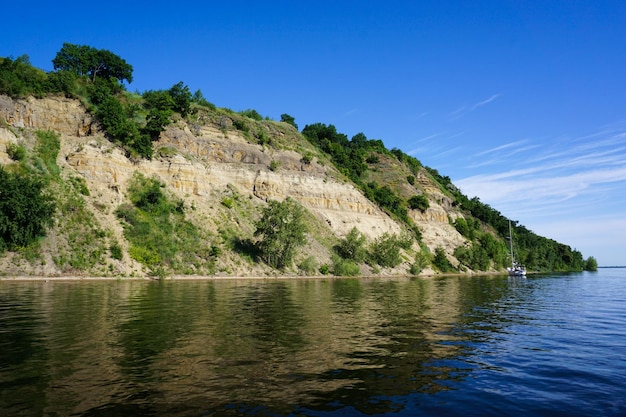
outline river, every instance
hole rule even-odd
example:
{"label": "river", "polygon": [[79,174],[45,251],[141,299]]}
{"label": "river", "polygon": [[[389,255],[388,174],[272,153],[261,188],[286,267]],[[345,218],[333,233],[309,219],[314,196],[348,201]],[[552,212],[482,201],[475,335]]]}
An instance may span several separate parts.
{"label": "river", "polygon": [[593,273],[530,275],[526,279],[497,276],[418,278],[150,281],[0,281],[0,415],[5,416],[435,416],[626,416],[626,269],[615,268]]}

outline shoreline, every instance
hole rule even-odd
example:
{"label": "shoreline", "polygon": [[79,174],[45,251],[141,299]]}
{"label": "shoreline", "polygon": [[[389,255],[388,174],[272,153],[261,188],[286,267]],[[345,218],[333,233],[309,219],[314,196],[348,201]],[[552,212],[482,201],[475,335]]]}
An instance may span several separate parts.
{"label": "shoreline", "polygon": [[76,275],[58,276],[0,276],[0,282],[63,282],[92,281],[226,281],[231,280],[242,281],[246,280],[257,281],[294,280],[301,280],[346,279],[350,278],[365,279],[383,279],[416,278],[455,277],[490,276],[507,275],[505,272],[490,271],[492,272],[452,273],[433,273],[413,275],[407,274],[379,275],[338,276],[332,275],[287,275],[265,276],[208,276],[186,275],[173,275],[162,278],[146,276],[139,277],[107,276],[80,276]]}

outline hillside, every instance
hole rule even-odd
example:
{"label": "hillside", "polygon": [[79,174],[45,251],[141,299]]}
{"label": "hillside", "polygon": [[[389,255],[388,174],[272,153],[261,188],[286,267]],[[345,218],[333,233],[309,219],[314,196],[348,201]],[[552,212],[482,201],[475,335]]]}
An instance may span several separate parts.
{"label": "hillside", "polygon": [[[510,261],[502,229],[503,215],[474,199],[469,201],[446,178],[398,150],[386,150],[381,141],[369,141],[362,135],[349,140],[326,125],[307,126],[300,132],[292,123],[261,119],[255,111],[238,112],[217,108],[204,100],[188,101],[186,108],[167,111],[157,127],[149,131],[155,107],[146,106],[154,96],[167,97],[162,91],[136,96],[120,90],[107,93],[134,110],[132,120],[139,120],[139,130],[116,133],[103,111],[109,95],[97,103],[94,95],[16,92],[4,88],[0,97],[0,168],[11,175],[40,178],[57,207],[44,236],[26,245],[8,244],[0,254],[0,271],[3,275],[151,276],[188,275],[235,276],[394,274],[419,273],[501,271]],[[292,201],[302,207],[306,240],[286,267],[272,268],[258,253],[259,237],[254,235],[269,201]],[[537,236],[518,225],[514,237],[522,242],[518,257],[536,270],[583,268],[582,254],[566,246]],[[368,256],[350,257],[341,249],[354,243]],[[531,247],[544,248],[544,253],[532,253]],[[149,132],[147,143],[137,132]],[[78,78],[79,84],[90,86],[89,81]]]}

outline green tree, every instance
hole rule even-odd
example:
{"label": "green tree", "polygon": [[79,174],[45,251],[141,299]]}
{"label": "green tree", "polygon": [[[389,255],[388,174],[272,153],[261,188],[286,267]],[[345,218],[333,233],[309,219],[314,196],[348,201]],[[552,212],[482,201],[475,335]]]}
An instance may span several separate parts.
{"label": "green tree", "polygon": [[410,268],[410,273],[414,275],[420,274],[423,270],[425,268],[431,264],[432,256],[427,247],[422,247],[420,251],[416,253],[413,263]]}
{"label": "green tree", "polygon": [[289,114],[283,113],[285,114],[281,114],[281,118],[280,121],[291,125],[297,129],[298,129],[298,125],[295,122],[295,118],[289,115]]}
{"label": "green tree", "polygon": [[307,229],[303,219],[304,215],[304,209],[294,200],[289,197],[281,202],[273,200],[269,201],[268,205],[263,211],[260,218],[255,224],[256,230],[253,235],[259,239],[256,244],[260,257],[269,265],[275,268],[282,268],[290,266],[296,253],[297,248],[301,246],[306,242],[305,237]]}
{"label": "green tree", "polygon": [[433,259],[432,264],[436,267],[442,272],[450,272],[454,271],[454,268],[447,258],[445,251],[440,245],[435,250],[435,255]]}
{"label": "green tree", "polygon": [[585,268],[583,268],[587,271],[597,271],[598,267],[598,264],[596,259],[592,256],[589,256],[585,263]]}
{"label": "green tree", "polygon": [[133,79],[132,75],[133,67],[120,57],[107,50],[101,50],[85,45],[77,45],[69,43],[64,43],[61,49],[56,55],[52,62],[55,70],[61,70],[70,71],[80,76],[89,76],[93,81],[98,77],[107,79],[114,78],[120,81],[127,80],[130,84]]}
{"label": "green tree", "polygon": [[188,86],[187,86],[181,81],[170,88],[169,93],[174,103],[174,110],[181,114],[184,118],[190,111],[192,99],[192,94]]}
{"label": "green tree", "polygon": [[340,241],[336,248],[337,252],[342,258],[352,260],[356,262],[363,262],[367,254],[366,250],[364,246],[366,239],[364,235],[355,227],[353,227],[346,237]]}
{"label": "green tree", "polygon": [[32,94],[38,97],[45,95],[49,90],[49,86],[47,82],[47,74],[43,71],[32,66],[27,55],[22,55],[14,60],[10,58],[0,58],[0,94],[5,94],[14,97],[20,97]]}
{"label": "green tree", "polygon": [[0,252],[10,249],[27,246],[38,238],[45,235],[46,228],[52,225],[52,217],[55,211],[56,205],[52,197],[44,192],[44,185],[42,181],[34,177],[20,175],[7,172],[0,165]]}
{"label": "green tree", "polygon": [[399,265],[402,261],[400,250],[402,248],[406,249],[410,247],[411,243],[410,239],[404,239],[400,238],[396,235],[392,235],[388,233],[385,233],[373,242],[370,247],[370,260],[383,267],[387,267],[391,268]]}

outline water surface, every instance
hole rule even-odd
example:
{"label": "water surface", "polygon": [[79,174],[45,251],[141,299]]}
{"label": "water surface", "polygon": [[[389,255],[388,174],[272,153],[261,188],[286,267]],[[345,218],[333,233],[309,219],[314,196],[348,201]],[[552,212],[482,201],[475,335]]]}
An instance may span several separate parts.
{"label": "water surface", "polygon": [[608,416],[626,415],[626,269],[602,269],[597,273],[533,276],[527,278],[487,277],[233,281],[160,281],[0,282],[0,416],[225,416],[232,415],[273,416],[445,415]]}

